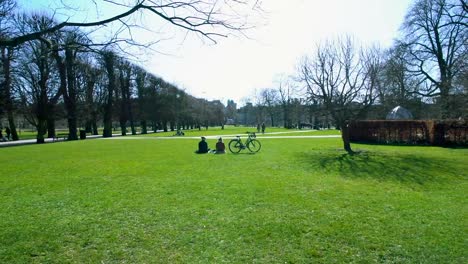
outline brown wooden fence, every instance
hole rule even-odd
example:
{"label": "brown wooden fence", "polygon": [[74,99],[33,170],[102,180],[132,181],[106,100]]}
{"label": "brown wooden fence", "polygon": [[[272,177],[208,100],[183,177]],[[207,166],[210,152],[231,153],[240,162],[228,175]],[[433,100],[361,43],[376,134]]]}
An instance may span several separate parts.
{"label": "brown wooden fence", "polygon": [[354,142],[362,142],[388,144],[403,144],[426,145],[437,145],[439,146],[454,145],[468,146],[468,122],[464,120],[446,120],[442,121],[434,120],[368,120],[364,121],[356,121],[350,122],[350,140]]}

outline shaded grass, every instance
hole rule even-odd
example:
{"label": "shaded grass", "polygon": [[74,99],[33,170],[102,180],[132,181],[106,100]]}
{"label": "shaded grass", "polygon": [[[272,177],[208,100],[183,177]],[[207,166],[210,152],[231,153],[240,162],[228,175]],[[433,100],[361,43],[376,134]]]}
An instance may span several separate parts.
{"label": "shaded grass", "polygon": [[[317,152],[304,154],[302,153],[296,157],[316,166],[318,165],[322,170],[338,172],[342,176],[348,178],[364,178],[382,181],[392,181],[414,183],[422,185],[428,182],[445,182],[452,178],[463,177],[456,171],[446,169],[447,159],[442,157],[432,157],[430,158],[413,153],[382,152],[368,151],[359,152],[353,155],[346,153],[338,154],[332,151],[326,152],[321,151]],[[465,161],[460,160],[461,164]]]}
{"label": "shaded grass", "polygon": [[[340,139],[265,139],[260,153],[253,155],[194,155],[197,140],[95,140],[2,149],[0,163],[0,262],[11,263],[38,262],[64,263],[97,262],[183,262],[199,263],[216,262],[317,262],[321,263],[364,262],[392,262],[461,263],[466,261],[466,188],[467,166],[464,161],[468,151],[426,147],[395,147],[355,145],[361,154],[350,156],[337,149],[341,144]],[[208,140],[212,146],[216,140]]]}

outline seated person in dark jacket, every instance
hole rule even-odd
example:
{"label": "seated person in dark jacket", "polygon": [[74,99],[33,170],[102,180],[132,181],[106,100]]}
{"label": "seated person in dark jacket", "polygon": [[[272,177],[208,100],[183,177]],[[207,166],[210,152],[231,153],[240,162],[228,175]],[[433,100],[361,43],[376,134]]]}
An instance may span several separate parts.
{"label": "seated person in dark jacket", "polygon": [[208,143],[207,145],[206,139],[205,137],[201,137],[201,140],[198,145],[198,150],[194,152],[198,154],[208,153],[210,149],[208,147]]}
{"label": "seated person in dark jacket", "polygon": [[215,154],[224,154],[225,152],[225,144],[224,144],[222,139],[221,136],[218,140],[218,141],[216,145],[216,149]]}

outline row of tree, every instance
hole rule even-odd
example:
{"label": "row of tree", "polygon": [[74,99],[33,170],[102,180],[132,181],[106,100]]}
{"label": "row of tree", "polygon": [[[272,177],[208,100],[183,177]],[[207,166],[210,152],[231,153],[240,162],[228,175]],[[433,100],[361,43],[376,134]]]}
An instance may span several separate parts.
{"label": "row of tree", "polygon": [[[110,49],[95,50],[86,45],[85,37],[76,31],[61,31],[43,35],[41,40],[32,40],[9,52],[10,67],[16,69],[10,73],[13,105],[38,131],[38,143],[44,142],[44,137],[54,137],[56,120],[66,119],[69,130],[69,140],[78,139],[77,131],[81,127],[94,134],[98,134],[98,124],[103,122],[103,137],[112,137],[113,123],[118,121],[122,135],[126,134],[128,125],[132,134],[136,134],[136,125],[141,126],[142,133],[147,133],[149,125],[153,131],[211,125],[224,123],[224,106],[218,101],[209,101],[193,97],[174,85],[119,56]],[[26,25],[49,27],[50,21],[44,16],[33,16],[28,18]]]}
{"label": "row of tree", "polygon": [[[160,129],[164,130],[185,127],[205,126],[224,123],[224,106],[218,101],[209,101],[191,96],[178,87],[147,71],[116,53],[122,50],[122,43],[129,44],[125,46],[143,46],[127,35],[123,38],[117,34],[111,38],[102,42],[94,42],[82,28],[92,28],[96,30],[104,26],[125,28],[130,32],[133,28],[142,26],[131,17],[141,13],[151,14],[174,26],[214,41],[216,37],[225,37],[226,33],[243,30],[247,25],[238,20],[244,16],[236,11],[236,6],[249,6],[253,9],[258,5],[257,1],[226,1],[223,6],[214,1],[152,1],[138,0],[127,6],[127,10],[110,18],[93,22],[77,23],[68,21],[58,22],[46,14],[25,14],[18,10],[15,0],[0,0],[0,40],[1,58],[0,115],[6,115],[13,139],[18,140],[14,116],[20,111],[32,125],[37,128],[37,143],[43,143],[46,136],[55,137],[55,120],[65,118],[69,129],[69,140],[74,140],[78,138],[77,132],[79,127],[84,127],[89,131],[97,135],[98,120],[102,120],[104,137],[112,136],[113,121],[117,119],[124,135],[129,125],[132,135],[136,133],[136,122],[140,123],[143,133],[147,132],[149,124],[153,130]],[[121,8],[123,4],[108,2]],[[235,15],[230,15],[225,6]]]}

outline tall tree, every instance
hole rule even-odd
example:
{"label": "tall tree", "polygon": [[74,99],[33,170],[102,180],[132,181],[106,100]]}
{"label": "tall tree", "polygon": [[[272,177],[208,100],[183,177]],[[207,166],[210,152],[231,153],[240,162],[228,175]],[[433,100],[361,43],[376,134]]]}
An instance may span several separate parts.
{"label": "tall tree", "polygon": [[119,80],[119,86],[120,90],[118,94],[120,95],[120,103],[119,120],[121,129],[121,133],[124,137],[126,134],[126,125],[127,121],[130,121],[131,131],[134,136],[136,132],[133,119],[131,103],[131,82],[132,68],[129,62],[123,59],[120,59],[118,64]]}
{"label": "tall tree", "polygon": [[348,153],[353,153],[350,143],[348,126],[346,122],[359,116],[374,102],[374,91],[373,82],[371,79],[370,62],[366,62],[364,54],[356,45],[351,37],[346,37],[334,41],[330,41],[318,46],[314,55],[309,58],[304,58],[300,65],[299,79],[304,83],[309,97],[318,100],[327,110],[333,118],[335,122],[342,132],[342,137],[344,148]]}
{"label": "tall tree", "polygon": [[[7,117],[12,136],[12,140],[18,140],[19,138],[16,129],[16,125],[14,119],[14,108],[12,90],[12,76],[11,65],[13,60],[15,48],[11,47],[0,46],[1,56],[1,74],[2,76],[0,84],[0,117],[4,110],[7,114]],[[10,37],[14,28],[13,19],[13,14],[16,7],[16,2],[13,0],[0,0],[0,39],[4,39]]]}
{"label": "tall tree", "polygon": [[452,107],[449,102],[449,96],[454,90],[454,80],[457,75],[461,73],[462,68],[466,68],[468,47],[466,44],[468,40],[467,14],[466,3],[462,0],[416,0],[407,14],[402,28],[405,35],[403,42],[407,49],[409,54],[408,59],[409,70],[423,81],[425,81],[425,89],[418,91],[422,96],[440,97],[441,118],[447,118],[451,117]]}
{"label": "tall tree", "polygon": [[292,104],[294,89],[292,82],[289,78],[283,77],[281,77],[278,81],[278,86],[277,90],[279,95],[279,103],[281,107],[283,114],[284,129],[285,128],[291,128],[293,127],[292,122]]}
{"label": "tall tree", "polygon": [[[32,124],[37,128],[37,143],[44,143],[44,137],[47,131],[49,130],[49,137],[54,137],[55,133],[53,126],[55,117],[54,113],[54,109],[59,99],[61,92],[56,85],[55,70],[53,59],[50,52],[50,44],[46,41],[39,40],[29,42],[21,47],[21,76],[23,83],[21,91],[22,101],[32,109],[32,114],[28,120]],[[33,14],[22,16],[20,25],[25,28],[31,28],[35,30],[48,27],[52,21],[49,18],[42,15]],[[48,128],[52,127],[51,132]]]}
{"label": "tall tree", "polygon": [[138,115],[140,119],[141,134],[147,134],[147,126],[148,114],[146,111],[149,99],[147,85],[146,86],[147,76],[147,72],[143,69],[134,65],[135,81],[137,93],[138,107]]}
{"label": "tall tree", "polygon": [[104,126],[103,133],[103,137],[112,137],[112,111],[113,103],[114,91],[116,84],[115,68],[116,60],[116,55],[111,51],[106,50],[101,53],[104,68],[105,68],[107,76],[107,81],[105,98],[104,107],[104,115],[103,120]]}
{"label": "tall tree", "polygon": [[268,88],[260,91],[260,95],[261,101],[269,117],[271,124],[271,126],[275,126],[275,120],[276,114],[275,107],[279,100],[278,90]]}
{"label": "tall tree", "polygon": [[94,135],[98,135],[97,118],[98,120],[99,108],[102,100],[103,70],[96,65],[93,65],[90,58],[90,60],[81,62],[79,72],[83,80],[84,90],[83,97],[84,105],[85,127],[85,131]]}

